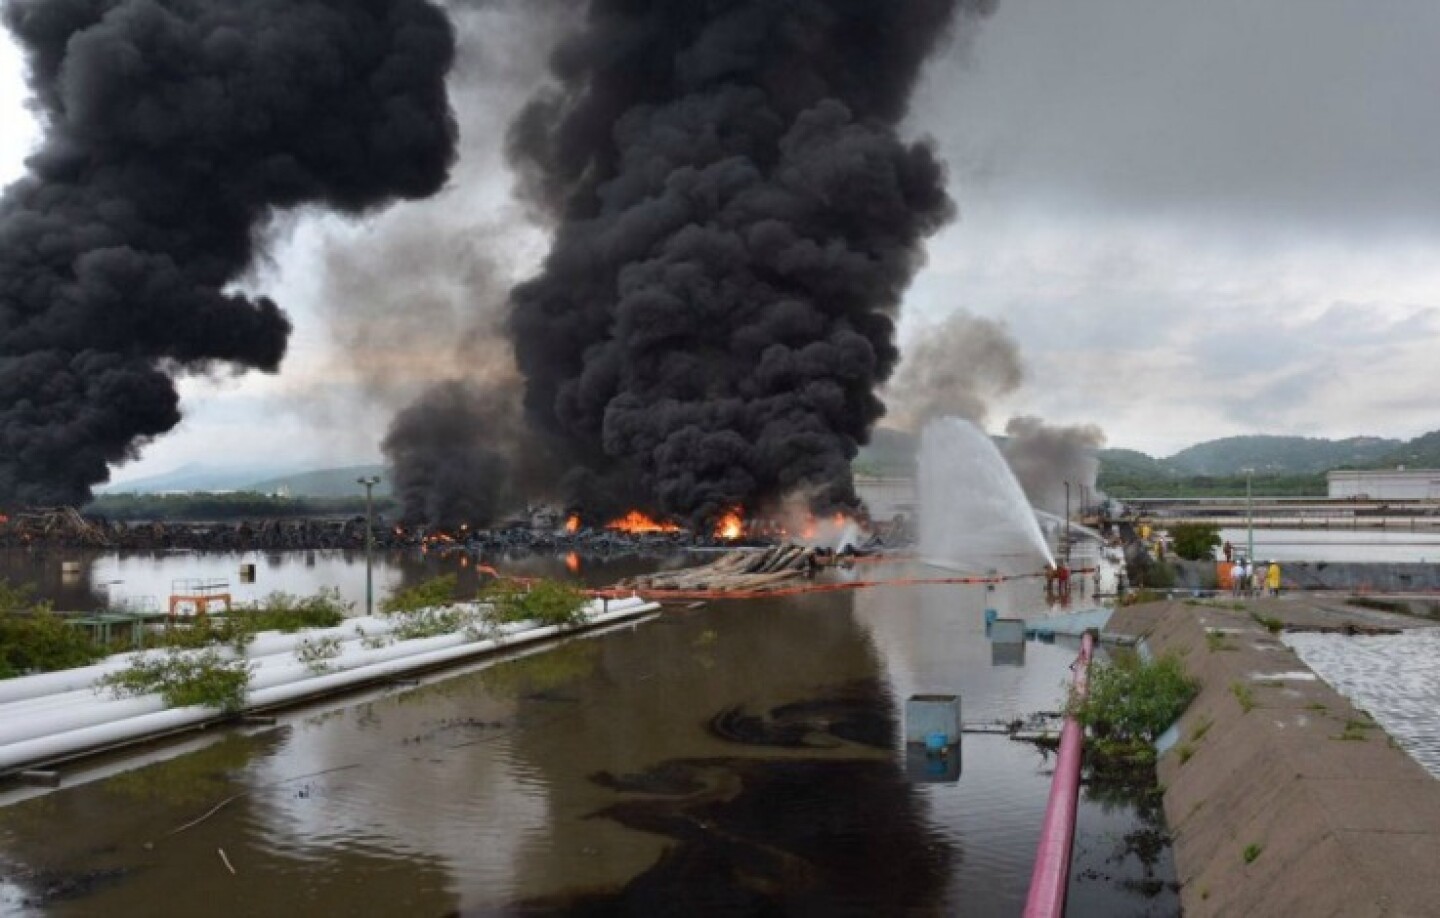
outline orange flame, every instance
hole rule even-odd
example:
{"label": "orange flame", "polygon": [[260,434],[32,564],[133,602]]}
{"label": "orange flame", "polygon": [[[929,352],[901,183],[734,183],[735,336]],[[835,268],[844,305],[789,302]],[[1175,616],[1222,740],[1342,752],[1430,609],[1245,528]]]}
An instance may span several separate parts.
{"label": "orange flame", "polygon": [[720,519],[715,528],[715,538],[727,540],[735,540],[743,537],[745,530],[743,517],[739,508],[734,508],[726,512]]}
{"label": "orange flame", "polygon": [[565,525],[566,532],[572,534],[578,532],[581,524],[581,520],[579,514],[571,514],[567,519]]}
{"label": "orange flame", "polygon": [[567,569],[573,574],[579,574],[581,567],[581,562],[577,552],[571,551],[566,555],[565,562]]}
{"label": "orange flame", "polygon": [[623,517],[607,524],[607,529],[634,534],[653,533],[671,533],[680,531],[680,527],[672,523],[657,521],[638,511],[632,510]]}

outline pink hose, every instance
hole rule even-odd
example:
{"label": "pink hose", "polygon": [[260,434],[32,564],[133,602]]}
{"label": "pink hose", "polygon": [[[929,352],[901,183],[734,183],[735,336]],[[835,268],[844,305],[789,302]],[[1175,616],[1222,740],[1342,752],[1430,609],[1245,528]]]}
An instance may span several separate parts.
{"label": "pink hose", "polygon": [[[1074,718],[1067,716],[1062,728],[1058,758],[1041,833],[1024,915],[1028,918],[1061,918],[1064,912],[1075,829],[1084,736],[1082,729]],[[1087,692],[1087,678],[1094,638],[1089,631],[1082,638],[1082,648],[1074,666],[1073,686],[1076,698],[1084,700]]]}

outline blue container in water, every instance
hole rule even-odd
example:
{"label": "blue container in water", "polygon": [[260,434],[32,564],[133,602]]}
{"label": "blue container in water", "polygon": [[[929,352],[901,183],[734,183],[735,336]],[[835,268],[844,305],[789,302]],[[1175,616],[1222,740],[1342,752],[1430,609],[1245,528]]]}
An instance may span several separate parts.
{"label": "blue container in water", "polygon": [[934,732],[926,735],[925,740],[926,752],[930,755],[941,755],[945,753],[949,744],[949,738],[947,734],[940,732]]}

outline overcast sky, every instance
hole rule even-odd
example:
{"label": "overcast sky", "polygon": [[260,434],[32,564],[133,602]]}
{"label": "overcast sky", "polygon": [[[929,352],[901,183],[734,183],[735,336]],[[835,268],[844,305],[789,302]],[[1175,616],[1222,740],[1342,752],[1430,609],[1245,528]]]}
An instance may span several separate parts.
{"label": "overcast sky", "polygon": [[[1002,0],[971,45],[936,62],[912,114],[911,132],[934,136],[948,161],[962,219],[932,240],[930,262],[912,291],[902,332],[907,337],[958,308],[1003,321],[1022,349],[1027,382],[988,414],[997,433],[1012,414],[1035,414],[1057,423],[1096,423],[1110,443],[1164,456],[1200,440],[1245,433],[1409,437],[1440,426],[1434,404],[1436,343],[1440,338],[1440,110],[1432,96],[1440,76],[1440,4],[1362,0],[1216,0],[1203,4],[1173,0]],[[192,460],[258,460],[315,465],[375,459],[384,413],[299,411],[309,395],[345,382],[317,372],[327,337],[313,262],[323,240],[359,230],[303,217],[248,284],[266,289],[291,311],[298,327],[283,374],[184,382],[186,422],[116,478],[160,472]],[[7,39],[0,47],[0,178],[14,179],[36,131],[25,111],[20,59]],[[516,247],[531,259],[542,249],[532,237]],[[525,258],[509,258],[510,269],[523,273]]]}

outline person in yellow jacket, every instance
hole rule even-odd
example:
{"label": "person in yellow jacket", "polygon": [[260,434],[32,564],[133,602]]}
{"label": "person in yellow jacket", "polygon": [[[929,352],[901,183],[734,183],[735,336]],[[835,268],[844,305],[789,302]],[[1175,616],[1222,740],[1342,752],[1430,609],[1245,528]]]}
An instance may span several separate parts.
{"label": "person in yellow jacket", "polygon": [[1266,576],[1265,585],[1271,596],[1278,596],[1281,588],[1281,571],[1280,566],[1273,559],[1269,564]]}

